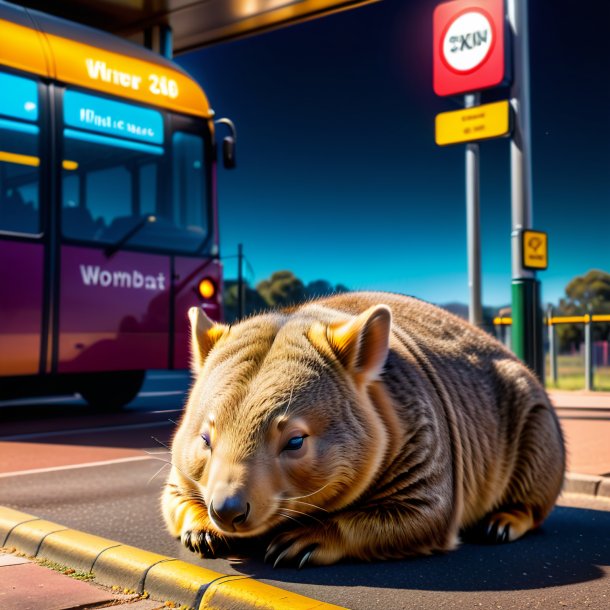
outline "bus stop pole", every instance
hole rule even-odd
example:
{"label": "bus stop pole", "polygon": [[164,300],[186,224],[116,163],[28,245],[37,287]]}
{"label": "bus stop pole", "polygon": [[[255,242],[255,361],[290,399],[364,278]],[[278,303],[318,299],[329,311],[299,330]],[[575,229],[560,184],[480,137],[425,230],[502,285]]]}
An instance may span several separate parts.
{"label": "bus stop pole", "polygon": [[511,246],[512,288],[512,347],[515,354],[521,359],[542,379],[544,378],[542,315],[540,299],[540,285],[535,272],[524,268],[522,252],[522,232],[532,227],[531,145],[530,128],[530,92],[528,26],[528,0],[507,0],[508,18],[512,35],[513,49],[513,82],[511,90],[511,103],[514,119],[513,134],[511,140],[511,198],[512,220]]}
{"label": "bus stop pole", "polygon": [[[483,325],[481,288],[481,250],[480,227],[480,151],[478,143],[467,143],[465,154],[466,186],[467,238],[468,274],[469,298],[469,322],[479,327]],[[466,108],[480,105],[480,93],[466,94],[463,100]]]}

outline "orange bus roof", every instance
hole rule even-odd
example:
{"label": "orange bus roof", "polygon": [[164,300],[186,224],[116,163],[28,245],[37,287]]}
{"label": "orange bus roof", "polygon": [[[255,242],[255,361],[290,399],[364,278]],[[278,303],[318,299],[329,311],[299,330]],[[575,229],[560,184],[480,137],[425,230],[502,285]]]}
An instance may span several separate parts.
{"label": "orange bus roof", "polygon": [[75,85],[183,113],[209,118],[213,115],[206,97],[200,86],[176,64],[144,48],[109,34],[34,11],[0,1],[0,64],[68,84]]}

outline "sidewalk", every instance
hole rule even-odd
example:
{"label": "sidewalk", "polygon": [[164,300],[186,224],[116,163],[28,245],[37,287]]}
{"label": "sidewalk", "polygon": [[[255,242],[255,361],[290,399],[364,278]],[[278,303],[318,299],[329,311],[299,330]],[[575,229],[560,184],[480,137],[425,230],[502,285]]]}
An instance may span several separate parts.
{"label": "sidewalk", "polygon": [[[0,545],[7,545],[0,553],[0,609],[5,610],[80,610],[117,607],[127,610],[165,610],[169,608],[235,608],[244,609],[260,607],[272,610],[342,610],[338,607],[275,588],[246,577],[227,576],[171,558],[161,556],[66,528],[35,517],[0,507]],[[551,390],[549,394],[559,416],[566,440],[568,452],[568,467],[564,492],[582,494],[610,501],[610,393],[563,392]],[[34,561],[24,555],[37,556]],[[92,571],[97,579],[92,582]]]}
{"label": "sidewalk", "polygon": [[573,392],[550,390],[549,395],[557,410],[565,438],[568,456],[567,474],[564,489],[565,493],[577,493],[604,498],[610,500],[610,393],[577,391]]}

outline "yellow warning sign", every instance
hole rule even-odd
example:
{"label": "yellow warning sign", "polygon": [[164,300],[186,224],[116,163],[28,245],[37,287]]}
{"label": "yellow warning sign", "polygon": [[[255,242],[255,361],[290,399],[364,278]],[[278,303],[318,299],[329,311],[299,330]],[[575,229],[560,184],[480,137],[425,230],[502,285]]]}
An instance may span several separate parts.
{"label": "yellow warning sign", "polygon": [[455,111],[441,113],[436,116],[435,125],[435,138],[436,144],[441,146],[451,144],[470,142],[499,137],[508,135],[511,131],[510,106],[508,101],[500,101]]}
{"label": "yellow warning sign", "polygon": [[522,234],[523,267],[529,269],[546,269],[548,266],[548,241],[546,232],[524,230]]}

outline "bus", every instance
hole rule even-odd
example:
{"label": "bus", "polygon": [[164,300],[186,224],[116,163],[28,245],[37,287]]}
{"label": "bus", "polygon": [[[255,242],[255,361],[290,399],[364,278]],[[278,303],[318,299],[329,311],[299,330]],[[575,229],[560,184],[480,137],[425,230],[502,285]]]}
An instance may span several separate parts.
{"label": "bus", "polygon": [[[219,255],[214,114],[201,87],[173,62],[127,40],[0,0],[0,400],[35,394],[78,393],[94,407],[119,408],[136,397],[148,369],[185,369],[189,368],[187,309],[200,305],[212,319],[222,319],[222,267]],[[234,140],[230,136],[222,143],[227,167],[232,165]]]}

